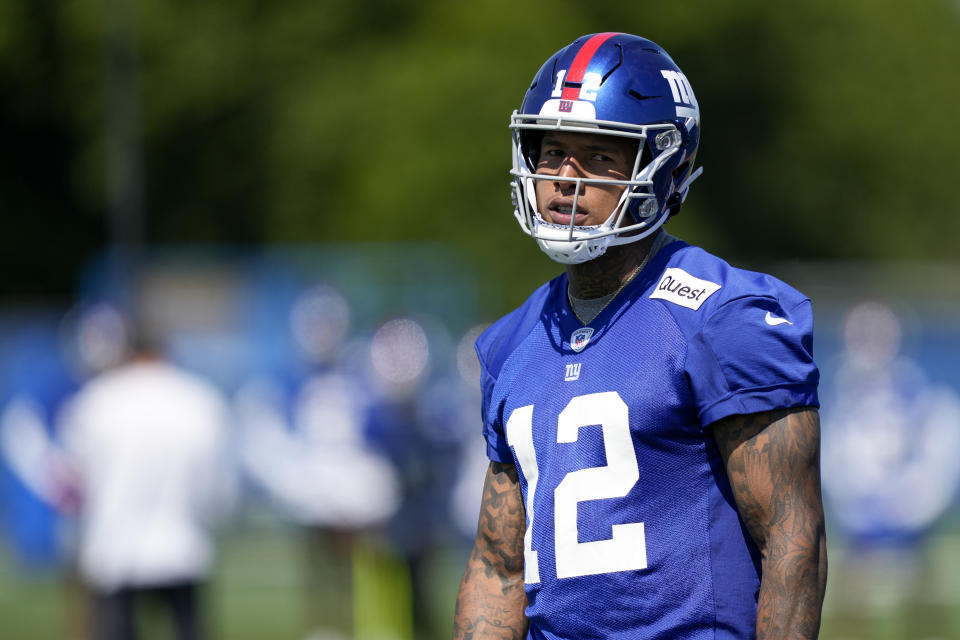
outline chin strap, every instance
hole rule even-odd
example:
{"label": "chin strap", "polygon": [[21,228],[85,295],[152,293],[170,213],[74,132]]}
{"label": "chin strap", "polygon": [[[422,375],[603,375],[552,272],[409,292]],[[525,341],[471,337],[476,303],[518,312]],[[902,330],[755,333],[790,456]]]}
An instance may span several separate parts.
{"label": "chin strap", "polygon": [[703,167],[701,166],[694,171],[681,183],[677,189],[677,193],[680,197],[680,205],[684,201],[694,180],[700,176],[703,171]]}

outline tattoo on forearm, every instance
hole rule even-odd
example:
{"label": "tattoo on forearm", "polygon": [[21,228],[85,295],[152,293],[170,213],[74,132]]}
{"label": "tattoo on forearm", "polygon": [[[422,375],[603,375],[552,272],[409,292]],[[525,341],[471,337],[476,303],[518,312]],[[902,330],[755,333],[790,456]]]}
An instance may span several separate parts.
{"label": "tattoo on forearm", "polygon": [[523,541],[525,529],[525,513],[515,466],[493,462],[490,466],[484,486],[477,536],[460,586],[454,620],[454,638],[466,640],[494,639],[499,640],[521,640],[526,634],[526,619],[524,613],[526,602],[523,584]]}
{"label": "tattoo on forearm", "polygon": [[814,638],[818,636],[822,603],[826,584],[826,549],[819,466],[819,420],[817,412],[811,409],[795,409],[731,417],[714,425],[714,435],[725,462],[733,492],[743,520],[762,553],[763,573],[757,616],[757,638]]}

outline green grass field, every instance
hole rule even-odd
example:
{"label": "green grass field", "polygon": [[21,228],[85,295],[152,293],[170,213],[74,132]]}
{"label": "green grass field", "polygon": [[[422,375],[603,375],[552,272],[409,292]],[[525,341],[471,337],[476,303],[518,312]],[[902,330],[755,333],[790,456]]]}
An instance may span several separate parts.
{"label": "green grass field", "polygon": [[[206,593],[207,617],[213,637],[222,640],[302,639],[332,637],[309,633],[321,627],[345,632],[355,626],[357,640],[412,640],[409,585],[401,565],[393,558],[368,546],[354,556],[352,578],[336,577],[336,563],[321,559],[308,561],[302,537],[288,527],[260,526],[231,532],[223,540],[217,572]],[[844,548],[831,548],[829,585],[821,637],[826,640],[960,640],[960,535],[943,533],[930,541],[922,552],[911,556],[882,552],[859,558]],[[17,640],[83,638],[84,600],[76,585],[57,573],[27,573],[13,565],[8,556],[0,558],[0,636]],[[433,593],[427,609],[437,639],[449,637],[456,588],[462,568],[463,550],[439,552],[429,571]],[[159,640],[171,637],[157,610],[145,610],[144,640]]]}

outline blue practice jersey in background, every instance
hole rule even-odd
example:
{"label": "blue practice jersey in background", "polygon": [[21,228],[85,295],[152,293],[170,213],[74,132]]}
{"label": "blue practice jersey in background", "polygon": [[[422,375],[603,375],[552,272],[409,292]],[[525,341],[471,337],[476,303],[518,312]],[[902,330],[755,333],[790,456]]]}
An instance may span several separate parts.
{"label": "blue practice jersey in background", "polygon": [[664,638],[753,638],[760,576],[759,556],[736,511],[723,463],[707,425],[726,416],[799,406],[817,406],[818,371],[812,357],[812,313],[809,299],[771,276],[736,269],[700,249],[677,240],[663,248],[592,322],[583,326],[567,303],[567,277],[562,275],[538,289],[525,304],[490,327],[476,342],[483,372],[483,429],[491,460],[517,464],[526,508],[525,580],[531,638]]}

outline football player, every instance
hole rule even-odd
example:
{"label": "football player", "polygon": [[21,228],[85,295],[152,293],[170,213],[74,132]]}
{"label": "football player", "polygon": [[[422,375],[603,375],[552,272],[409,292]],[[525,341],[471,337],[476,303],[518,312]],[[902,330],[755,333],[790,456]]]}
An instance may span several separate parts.
{"label": "football player", "polygon": [[826,550],[819,467],[818,370],[812,357],[812,315],[810,299],[772,276],[741,270],[667,233],[661,226],[680,209],[694,178],[700,126],[699,107],[688,79],[661,47],[646,39],[618,32],[581,36],[545,61],[511,120],[515,216],[523,229],[565,272],[536,290],[522,306],[492,325],[475,343],[483,371],[483,428],[490,457],[476,539],[458,592],[454,638],[621,639],[815,638],[818,632],[826,578]]}

